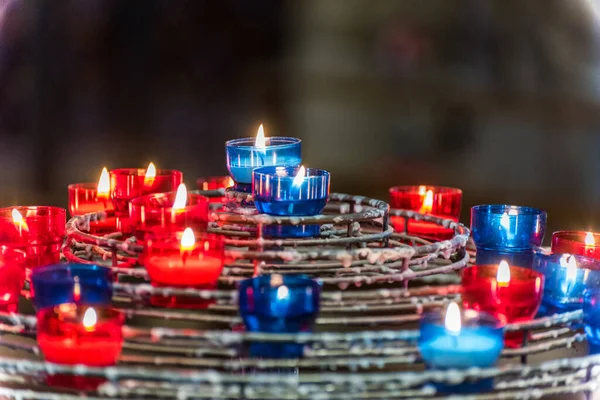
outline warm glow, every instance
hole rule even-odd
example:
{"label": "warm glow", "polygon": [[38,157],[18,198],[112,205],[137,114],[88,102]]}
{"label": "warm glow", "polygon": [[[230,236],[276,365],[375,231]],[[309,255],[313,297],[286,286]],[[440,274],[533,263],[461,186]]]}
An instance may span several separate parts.
{"label": "warm glow", "polygon": [[459,307],[457,303],[451,302],[448,306],[446,311],[445,320],[445,329],[453,333],[459,333],[461,329],[461,315]]}
{"label": "warm glow", "polygon": [[234,182],[232,178],[230,177],[228,177],[228,179],[227,183],[226,188],[232,187],[234,186]]}
{"label": "warm glow", "polygon": [[84,315],[83,320],[82,322],[85,329],[85,330],[89,332],[95,330],[97,322],[97,316],[95,310],[91,307],[86,310],[86,311]]}
{"label": "warm glow", "polygon": [[[578,266],[575,257],[571,256],[569,256],[566,268],[566,280],[569,281],[575,281],[577,277],[577,268]],[[562,262],[562,257],[561,260]]]}
{"label": "warm glow", "polygon": [[420,185],[422,186],[419,186],[418,194],[421,196],[427,195],[426,194],[427,190],[426,186]]}
{"label": "warm glow", "polygon": [[263,125],[261,124],[258,129],[258,130],[255,142],[255,147],[260,148],[265,148],[266,144],[265,136],[264,131]]}
{"label": "warm glow", "polygon": [[586,246],[595,246],[595,240],[594,236],[592,232],[587,232],[585,237],[584,242]]}
{"label": "warm glow", "polygon": [[496,279],[499,286],[507,286],[510,281],[511,278],[510,273],[510,269],[508,263],[504,260],[502,260],[498,266],[497,274],[497,278]]}
{"label": "warm glow", "polygon": [[27,230],[28,228],[27,224],[22,215],[16,208],[12,208],[12,216],[13,222],[17,228]]}
{"label": "warm glow", "polygon": [[151,185],[154,181],[156,177],[156,173],[157,173],[155,165],[151,162],[150,163],[145,174],[145,178],[144,183],[147,185]]}
{"label": "warm glow", "polygon": [[185,229],[181,238],[180,244],[180,248],[182,252],[186,251],[190,251],[194,249],[196,240],[194,233],[192,229],[188,227],[188,228]]}
{"label": "warm glow", "polygon": [[289,294],[289,290],[287,286],[283,285],[277,289],[277,299],[279,300],[283,300],[288,298]]}
{"label": "warm glow", "polygon": [[433,204],[433,191],[429,189],[426,193],[423,203],[419,211],[420,213],[425,214],[431,213]]}
{"label": "warm glow", "polygon": [[181,183],[178,188],[172,208],[174,210],[180,210],[185,208],[187,204],[187,191],[186,187],[184,183]]}
{"label": "warm glow", "polygon": [[297,175],[295,176],[292,185],[298,187],[303,183],[305,175],[306,175],[306,170],[304,166],[301,166],[298,171]]}
{"label": "warm glow", "polygon": [[102,170],[98,183],[97,188],[97,197],[100,198],[107,198],[109,197],[110,189],[110,182],[108,170],[105,166]]}

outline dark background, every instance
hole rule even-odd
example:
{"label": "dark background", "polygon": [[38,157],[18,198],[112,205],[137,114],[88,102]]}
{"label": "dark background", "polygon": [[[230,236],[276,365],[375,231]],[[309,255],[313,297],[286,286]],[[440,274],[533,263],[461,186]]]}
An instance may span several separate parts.
{"label": "dark background", "polygon": [[259,122],[265,123],[267,134],[302,137],[305,164],[332,171],[332,190],[387,198],[387,187],[402,184],[441,184],[464,189],[463,220],[468,221],[468,207],[478,203],[510,203],[537,206],[549,211],[549,231],[561,228],[600,230],[600,66],[598,56],[598,4],[596,0],[427,0],[357,0],[251,1],[151,0],[0,0],[0,205],[27,204],[66,205],[66,187],[69,183],[97,180],[101,167],[144,167],[152,160],[159,167],[181,169],[189,186],[200,176],[225,173],[224,141],[230,138],[254,135]]}

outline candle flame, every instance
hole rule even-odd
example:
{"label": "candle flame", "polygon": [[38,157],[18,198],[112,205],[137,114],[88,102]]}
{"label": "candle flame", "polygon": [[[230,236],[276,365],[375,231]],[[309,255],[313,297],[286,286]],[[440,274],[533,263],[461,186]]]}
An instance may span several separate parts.
{"label": "candle flame", "polygon": [[421,207],[418,212],[424,214],[431,213],[433,204],[433,191],[429,189],[426,193],[425,198]]}
{"label": "candle flame", "polygon": [[444,322],[446,330],[456,334],[460,332],[462,323],[461,322],[461,315],[459,307],[456,302],[451,302],[448,306],[446,312],[445,318],[445,322]]}
{"label": "candle flame", "polygon": [[157,172],[156,169],[155,165],[151,161],[145,173],[145,175],[144,184],[148,186],[148,185],[152,185],[156,177]]}
{"label": "candle flame", "polygon": [[234,182],[232,178],[230,177],[228,177],[228,179],[227,183],[226,188],[232,187],[234,186]]}
{"label": "candle flame", "polygon": [[184,183],[181,183],[178,187],[174,202],[172,208],[174,210],[181,210],[185,208],[187,204],[187,191],[186,187]]}
{"label": "candle flame", "polygon": [[259,128],[258,129],[256,138],[255,143],[255,147],[260,148],[265,148],[266,144],[266,142],[264,132],[263,124],[260,124]]}
{"label": "candle flame", "polygon": [[188,227],[188,228],[185,229],[181,238],[180,245],[181,252],[190,251],[194,249],[196,240],[194,233],[192,229]]}
{"label": "candle flame", "polygon": [[82,323],[86,331],[90,332],[95,330],[97,322],[97,315],[94,309],[95,308],[90,307],[86,311],[84,315]]}
{"label": "candle flame", "polygon": [[105,166],[102,170],[98,183],[97,188],[97,192],[96,196],[99,198],[107,198],[109,197],[110,189],[110,182],[108,170]]}
{"label": "candle flame", "polygon": [[592,232],[587,232],[585,237],[584,242],[586,246],[595,246],[595,240],[594,236]]}
{"label": "candle flame", "polygon": [[498,266],[497,275],[496,281],[497,279],[498,286],[503,287],[507,287],[511,279],[510,273],[510,269],[508,263],[504,260],[502,260]]}
{"label": "candle flame", "polygon": [[306,170],[304,166],[301,166],[298,171],[297,175],[295,176],[293,181],[292,184],[293,186],[297,187],[301,186],[304,180],[304,178],[306,174]]}
{"label": "candle flame", "polygon": [[283,285],[277,289],[277,299],[279,300],[283,300],[288,298],[289,294],[289,290],[287,286]]}
{"label": "candle flame", "polygon": [[28,226],[25,220],[20,212],[15,208],[13,208],[12,211],[12,217],[14,225],[19,229],[21,229],[28,230]]}
{"label": "candle flame", "polygon": [[420,187],[419,185],[418,193],[421,197],[422,196],[426,195],[427,190],[426,186],[422,185]]}

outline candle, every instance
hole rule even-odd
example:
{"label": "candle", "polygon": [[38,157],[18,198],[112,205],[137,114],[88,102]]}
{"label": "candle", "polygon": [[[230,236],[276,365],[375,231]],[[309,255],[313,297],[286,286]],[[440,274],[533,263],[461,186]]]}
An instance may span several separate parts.
{"label": "candle", "polygon": [[[532,320],[541,304],[544,281],[544,276],[540,273],[530,269],[508,265],[507,261],[502,261],[497,265],[476,265],[462,270],[462,293],[463,307],[486,312],[498,318],[504,318],[508,323]],[[521,344],[522,336],[519,332],[511,332],[506,335],[506,346],[511,347],[517,347]]]}
{"label": "candle", "polygon": [[[254,169],[253,195],[256,208],[259,212],[276,216],[310,216],[320,214],[326,205],[329,193],[330,174],[325,170],[301,167],[275,167],[271,166]],[[277,237],[297,237],[320,236],[320,225],[278,225],[266,225],[263,231],[266,236]]]}
{"label": "candle", "polygon": [[132,199],[142,196],[155,193],[162,193],[176,191],[177,187],[182,183],[183,177],[182,172],[174,170],[157,170],[152,162],[147,169],[116,169],[110,171],[111,189],[111,196],[117,217],[125,218],[129,218],[129,204]]}
{"label": "candle", "polygon": [[253,169],[262,166],[298,166],[301,162],[301,139],[285,137],[277,137],[265,138],[262,125],[258,128],[257,138],[250,138],[235,139],[226,142],[227,166],[230,175],[236,183],[235,187],[237,191],[251,192],[252,174]]}
{"label": "candle", "polygon": [[27,254],[27,268],[33,268],[43,265],[57,263],[60,259],[60,249],[64,240],[66,219],[66,210],[58,207],[42,206],[19,206],[13,207],[0,208],[0,243],[22,250]]}
{"label": "candle", "polygon": [[176,192],[153,194],[140,197],[133,199],[130,204],[130,220],[136,238],[143,241],[147,233],[151,231],[178,230],[182,230],[189,226],[199,230],[206,230],[208,223],[208,209],[209,199],[198,194],[188,193],[185,184],[181,183]]}
{"label": "candle", "polygon": [[0,311],[9,312],[17,312],[19,298],[25,278],[26,252],[6,246],[0,244]]}
{"label": "candle", "polygon": [[[499,319],[489,314],[472,310],[466,310],[462,313],[456,303],[451,302],[445,312],[435,311],[427,313],[421,318],[420,327],[420,334],[418,345],[420,353],[428,368],[435,369],[466,369],[474,367],[483,368],[493,366],[496,362],[503,348],[503,328],[505,324],[504,319]],[[436,384],[438,391],[448,393],[473,393],[490,389],[494,385],[492,379],[455,385]]]}
{"label": "candle", "polygon": [[558,231],[553,233],[551,248],[552,253],[566,253],[600,259],[600,234],[591,232],[573,231]]}
{"label": "candle", "polygon": [[[153,232],[148,234],[144,254],[145,265],[151,281],[154,286],[190,287],[202,289],[215,289],[223,267],[224,253],[224,240],[223,236],[194,232],[191,228],[187,228],[183,231]],[[155,306],[189,308],[204,308],[213,302],[190,297],[174,296],[152,296],[151,303]]]}
{"label": "candle", "polygon": [[[69,211],[71,216],[75,216],[104,211],[109,211],[114,209],[110,196],[110,179],[106,166],[102,171],[98,183],[79,183],[68,185],[68,195]],[[95,234],[104,234],[116,231],[116,221],[114,217],[110,217],[103,220],[90,222],[90,233]]]}
{"label": "candle", "polygon": [[583,313],[584,317],[583,320],[590,354],[600,354],[600,289],[594,288],[595,289],[586,290],[583,299]]}
{"label": "candle", "polygon": [[[233,187],[234,183],[233,179],[229,176],[213,176],[211,177],[202,177],[197,179],[197,186],[199,190],[204,191],[211,191],[221,189],[227,189]],[[210,203],[226,203],[226,197],[224,196],[222,197],[210,197]]]}
{"label": "candle", "polygon": [[559,254],[547,255],[539,253],[535,255],[533,268],[544,275],[544,281],[543,304],[551,313],[558,312],[571,311],[581,309],[583,302],[583,292],[587,289],[597,288],[600,287],[600,261],[586,257],[567,254]]}
{"label": "candle", "polygon": [[[251,332],[284,333],[310,332],[319,311],[321,288],[321,283],[302,275],[264,275],[242,281],[239,286],[239,310],[247,330]],[[253,342],[250,346],[250,354],[255,357],[276,358],[297,358],[303,355],[303,345],[296,343],[266,342]]]}
{"label": "candle", "polygon": [[[409,210],[423,214],[431,215],[442,218],[452,220],[457,222],[460,216],[462,193],[461,189],[435,186],[398,186],[390,188],[390,206],[395,209]],[[419,221],[414,219],[409,219],[407,228],[405,225],[406,219],[403,217],[398,217],[392,216],[391,221],[395,229],[400,232],[408,231],[407,234],[433,240],[443,240],[452,238],[455,234],[453,229],[443,227],[432,222]]]}

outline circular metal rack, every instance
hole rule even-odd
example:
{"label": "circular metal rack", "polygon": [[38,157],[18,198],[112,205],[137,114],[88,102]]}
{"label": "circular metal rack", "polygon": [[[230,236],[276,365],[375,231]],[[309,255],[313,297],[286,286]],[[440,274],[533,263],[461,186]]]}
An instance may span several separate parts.
{"label": "circular metal rack", "polygon": [[[0,314],[0,346],[5,348],[0,359],[0,397],[28,399],[123,398],[230,399],[381,399],[442,397],[431,383],[439,382],[452,384],[494,377],[494,391],[470,396],[479,399],[555,396],[560,399],[575,393],[593,393],[600,370],[600,357],[579,355],[585,336],[579,328],[581,312],[565,313],[507,326],[507,330],[524,331],[524,347],[504,350],[501,364],[494,368],[459,371],[426,371],[416,346],[420,313],[460,298],[460,271],[475,257],[468,244],[469,230],[460,223],[403,210],[391,210],[385,201],[333,193],[323,215],[311,217],[273,217],[256,214],[247,195],[235,192],[201,191],[209,197],[227,197],[226,205],[214,204],[209,230],[226,236],[226,264],[217,290],[152,287],[136,257],[143,249],[133,238],[123,238],[119,232],[99,238],[88,233],[90,221],[111,216],[101,212],[70,219],[63,253],[68,261],[111,265],[119,280],[114,284],[114,302],[126,315],[123,352],[117,366],[106,368],[55,365],[43,362],[35,342],[36,318],[27,314]],[[305,274],[323,281],[321,311],[313,333],[291,334],[244,333],[237,311],[236,281],[263,273]],[[392,229],[388,218],[423,219],[455,230],[453,239],[433,243]],[[305,356],[300,359],[263,359],[247,357],[247,344],[255,342],[293,342],[305,344]],[[261,226],[265,224],[320,224],[321,234],[319,238],[270,240],[261,237]],[[88,391],[61,389],[48,384],[47,378],[56,374],[103,379],[97,389]],[[151,296],[187,296],[208,303],[206,309],[194,310],[149,307]]]}

